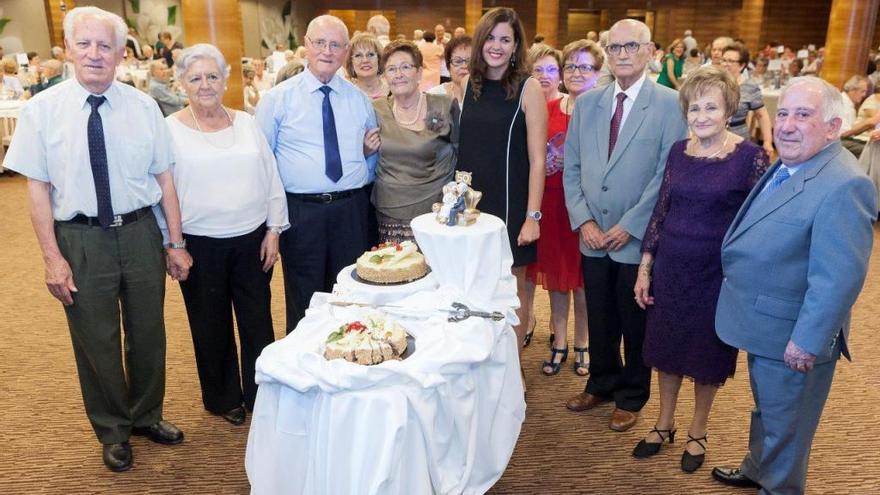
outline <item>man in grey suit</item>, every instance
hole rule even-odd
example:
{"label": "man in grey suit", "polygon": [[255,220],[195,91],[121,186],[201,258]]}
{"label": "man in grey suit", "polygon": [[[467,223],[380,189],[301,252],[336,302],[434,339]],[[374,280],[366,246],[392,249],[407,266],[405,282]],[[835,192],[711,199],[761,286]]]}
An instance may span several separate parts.
{"label": "man in grey suit", "polygon": [[[567,408],[581,412],[613,399],[616,406],[611,418],[610,429],[624,432],[635,424],[638,414],[649,398],[651,370],[643,364],[642,350],[645,328],[645,313],[634,301],[632,289],[635,283],[641,255],[641,242],[657,198],[669,151],[673,143],[686,137],[686,125],[681,115],[676,93],[645,78],[645,68],[654,51],[650,31],[645,24],[632,20],[621,20],[610,29],[606,49],[616,82],[589,92],[578,98],[571,119],[565,145],[563,178],[566,201],[572,229],[581,233],[582,268],[588,309],[590,374],[585,391],[569,399]],[[623,361],[620,355],[621,337],[625,347]]]}
{"label": "man in grey suit", "polygon": [[877,196],[869,179],[859,170],[855,157],[841,146],[838,137],[843,106],[839,92],[829,84],[815,77],[794,78],[780,96],[773,138],[781,159],[752,190],[728,231],[722,245],[723,280],[716,315],[716,332],[723,341],[748,353],[748,366],[755,407],[752,411],[749,450],[739,469],[715,468],[712,475],[724,484],[761,488],[761,494],[803,494],[811,443],[830,389],[836,363],[841,354],[849,358],[847,345],[850,313],[865,280],[872,245]]}

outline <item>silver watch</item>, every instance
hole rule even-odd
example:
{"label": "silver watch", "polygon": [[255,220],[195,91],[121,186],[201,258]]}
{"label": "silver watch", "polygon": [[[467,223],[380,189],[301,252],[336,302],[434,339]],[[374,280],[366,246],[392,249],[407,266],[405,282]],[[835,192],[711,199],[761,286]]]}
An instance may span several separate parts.
{"label": "silver watch", "polygon": [[186,247],[186,240],[184,239],[179,242],[169,242],[164,244],[165,249],[185,249]]}
{"label": "silver watch", "polygon": [[534,211],[527,211],[527,217],[532,219],[536,221],[540,221],[542,219],[542,215],[541,211],[536,210]]}

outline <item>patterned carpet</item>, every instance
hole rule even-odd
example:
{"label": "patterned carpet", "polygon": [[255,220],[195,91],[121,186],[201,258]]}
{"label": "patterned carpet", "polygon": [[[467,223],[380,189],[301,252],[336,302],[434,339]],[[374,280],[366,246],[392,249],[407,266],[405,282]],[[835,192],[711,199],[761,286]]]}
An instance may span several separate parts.
{"label": "patterned carpet", "polygon": [[[0,332],[5,337],[0,352],[0,394],[4,416],[0,439],[0,494],[78,493],[217,494],[249,492],[243,461],[248,427],[234,427],[202,410],[191,342],[179,289],[169,282],[166,303],[168,346],[165,416],[186,431],[186,443],[172,447],[157,446],[137,437],[132,439],[136,465],[128,473],[112,474],[101,463],[100,448],[84,415],[67,327],[60,305],[48,294],[43,283],[43,267],[28,216],[26,182],[20,177],[0,177],[0,209],[3,213],[0,254]],[[678,467],[683,444],[677,443],[652,459],[637,461],[630,456],[631,449],[652,425],[658,409],[656,393],[643,412],[643,418],[630,432],[616,433],[607,428],[611,405],[579,415],[565,410],[563,400],[582,389],[583,379],[575,376],[568,363],[561,374],[547,378],[540,373],[540,362],[546,358],[548,307],[545,293],[537,294],[538,331],[524,358],[529,393],[527,419],[507,472],[490,493],[505,494],[697,494],[752,493],[748,490],[729,490],[714,482],[709,474],[711,466],[737,464],[746,449],[750,399],[746,369],[741,355],[738,375],[720,391],[710,425],[709,448],[706,465],[694,475],[683,474]],[[875,438],[880,428],[880,417],[874,408],[880,403],[880,378],[875,363],[880,351],[880,318],[879,256],[874,256],[867,286],[855,308],[851,345],[855,362],[841,362],[812,452],[808,492],[814,494],[880,494],[880,455]],[[692,385],[684,384],[677,417],[682,439],[692,411]],[[276,333],[283,330],[283,291],[279,270],[274,280]]]}

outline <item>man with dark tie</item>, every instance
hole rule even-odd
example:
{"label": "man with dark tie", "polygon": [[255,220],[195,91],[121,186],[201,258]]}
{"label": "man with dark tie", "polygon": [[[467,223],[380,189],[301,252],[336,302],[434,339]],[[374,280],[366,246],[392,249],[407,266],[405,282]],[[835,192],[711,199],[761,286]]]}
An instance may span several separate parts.
{"label": "man with dark tie", "polygon": [[[4,166],[27,176],[32,222],[45,263],[45,282],[51,294],[63,303],[71,336],[86,413],[103,448],[103,461],[113,472],[130,469],[132,458],[129,435],[144,435],[156,443],[173,444],[183,441],[183,432],[162,418],[165,378],[165,334],[163,308],[166,268],[174,279],[186,279],[191,262],[182,238],[179,205],[169,169],[173,159],[165,124],[156,104],[148,95],[114,80],[116,67],[123,58],[127,25],[116,15],[94,7],[71,9],[64,21],[65,44],[74,64],[76,76],[38,94],[24,106]],[[163,252],[162,237],[151,207],[160,205],[169,225],[170,239]],[[120,331],[120,319],[125,331],[124,352]]]}
{"label": "man with dark tie", "polygon": [[[645,313],[635,302],[633,292],[641,257],[641,243],[657,198],[669,151],[673,143],[687,137],[687,128],[679,110],[677,93],[646,78],[645,69],[654,52],[650,30],[644,23],[627,19],[615,23],[609,32],[606,50],[615,82],[578,98],[571,120],[565,145],[563,181],[571,228],[580,232],[583,276],[588,309],[590,374],[585,390],[569,399],[566,406],[573,411],[585,411],[610,400],[615,403],[609,426],[614,431],[625,431],[635,424],[640,410],[649,398],[651,371],[642,361],[642,348],[645,332]],[[623,340],[624,356],[619,352]]]}
{"label": "man with dark tie", "polygon": [[369,198],[365,187],[373,181],[376,155],[365,157],[365,152],[374,152],[378,147],[378,129],[371,101],[356,87],[337,74],[349,49],[347,28],[341,20],[325,14],[310,21],[305,38],[308,66],[305,71],[268,91],[261,99],[255,115],[275,155],[287,196],[291,228],[282,234],[280,248],[284,278],[287,321],[287,332],[292,331],[303,316],[315,291],[330,291],[340,269],[354,262],[367,247]]}

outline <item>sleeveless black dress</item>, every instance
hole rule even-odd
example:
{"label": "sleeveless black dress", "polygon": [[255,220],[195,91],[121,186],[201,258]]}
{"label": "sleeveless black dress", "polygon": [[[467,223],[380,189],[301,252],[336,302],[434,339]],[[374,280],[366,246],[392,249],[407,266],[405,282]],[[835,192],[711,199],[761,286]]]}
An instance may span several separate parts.
{"label": "sleeveless black dress", "polygon": [[501,218],[506,224],[514,261],[513,267],[523,266],[533,263],[537,257],[536,243],[524,246],[517,246],[517,239],[526,217],[528,196],[529,164],[525,115],[521,108],[521,102],[525,80],[520,83],[514,98],[508,100],[505,90],[500,81],[483,80],[480,98],[475,100],[470,81],[465,91],[460,120],[460,132],[457,170],[473,172],[472,187],[484,193],[477,209]]}

